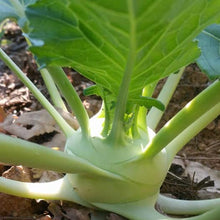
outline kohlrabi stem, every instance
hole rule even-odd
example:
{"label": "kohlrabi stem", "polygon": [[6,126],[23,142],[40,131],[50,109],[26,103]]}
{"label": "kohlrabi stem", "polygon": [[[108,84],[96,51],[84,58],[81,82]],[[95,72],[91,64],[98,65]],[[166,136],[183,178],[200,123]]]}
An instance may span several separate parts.
{"label": "kohlrabi stem", "polygon": [[11,59],[0,47],[0,57],[3,61],[17,76],[29,89],[33,94],[36,98],[42,105],[50,114],[54,119],[60,127],[64,133],[67,137],[71,136],[75,131],[69,125],[61,116],[56,110],[50,103],[42,94],[38,89],[29,79],[21,70]]}
{"label": "kohlrabi stem", "polygon": [[129,87],[131,79],[131,78],[134,68],[136,57],[136,26],[135,19],[134,4],[132,0],[127,1],[128,5],[130,25],[130,45],[129,52],[126,65],[121,84],[119,89],[115,110],[115,114],[114,116],[112,128],[108,138],[115,143],[112,144],[116,146],[117,146],[117,143],[123,142],[124,129],[123,124],[124,119],[124,115],[126,111],[126,107],[128,98]]}
{"label": "kohlrabi stem", "polygon": [[[145,152],[143,154],[144,157],[154,157],[158,153],[186,129],[191,125],[198,119],[208,112],[210,109],[214,107],[220,103],[220,98],[219,94],[220,88],[220,81],[218,80],[207,88],[196,97],[190,102],[177,114],[169,121],[163,127],[156,135],[146,148]],[[219,113],[220,115],[220,108]]]}
{"label": "kohlrabi stem", "polygon": [[[147,125],[148,127],[146,115],[147,115],[147,108],[145,107],[140,107],[139,109],[137,123],[138,121],[138,126],[142,128],[143,130],[147,131]],[[146,86],[143,90],[142,96],[151,97],[156,86],[157,82],[154,82]]]}
{"label": "kohlrabi stem", "polygon": [[95,175],[102,176],[119,180],[125,180],[121,176],[99,168],[88,161],[74,154],[69,155],[69,154],[59,151],[54,150],[38,144],[33,143],[20,139],[11,137],[7,135],[0,134],[0,161],[7,164],[20,165],[25,165],[23,166],[38,168],[46,170],[52,170],[57,172],[66,173],[78,173],[76,174],[83,173],[89,175]]}
{"label": "kohlrabi stem", "polygon": [[[182,67],[177,74],[173,74],[168,77],[157,99],[163,103],[165,107],[166,108],[177,86],[184,71],[185,67]],[[159,122],[162,117],[164,112],[154,107],[152,107],[147,116],[147,125],[153,130],[155,130]]]}
{"label": "kohlrabi stem", "polygon": [[40,70],[40,72],[41,74],[47,89],[49,94],[50,94],[50,97],[55,107],[61,108],[63,110],[67,112],[67,111],[66,107],[54,82],[51,76],[46,68],[44,68]]}
{"label": "kohlrabi stem", "polygon": [[83,135],[88,136],[89,134],[89,118],[87,113],[77,93],[67,77],[65,73],[61,67],[55,66],[50,66],[49,65],[48,70],[54,81],[60,90],[77,119],[80,125],[81,130]]}
{"label": "kohlrabi stem", "polygon": [[194,201],[190,200],[182,200],[170,198],[162,195],[159,195],[158,199],[157,201],[161,209],[164,211],[168,214],[172,214],[181,215],[185,214],[186,215],[197,215],[208,211],[214,208],[220,207],[220,198],[213,199],[199,200]]}
{"label": "kohlrabi stem", "polygon": [[44,183],[34,183],[22,182],[4,178],[0,176],[0,191],[8,194],[23,197],[34,199],[58,200],[62,200],[71,201],[82,205],[88,207],[92,207],[91,205],[80,198],[75,191],[73,187],[66,176],[56,181],[55,181]]}

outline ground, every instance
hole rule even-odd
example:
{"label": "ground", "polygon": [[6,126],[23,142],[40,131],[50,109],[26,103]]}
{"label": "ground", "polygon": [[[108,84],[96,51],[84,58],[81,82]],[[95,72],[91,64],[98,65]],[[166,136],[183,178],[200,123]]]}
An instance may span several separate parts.
{"label": "ground", "polygon": [[[182,199],[192,199],[213,198],[220,197],[220,177],[220,116],[211,123],[182,149],[178,154],[161,188],[161,192]],[[33,112],[40,121],[47,113],[44,111],[37,112],[43,108],[23,85],[0,60],[0,122],[8,120],[10,127],[2,126],[0,131],[8,134],[13,135],[39,143],[44,143],[50,147],[59,147],[54,145],[53,139],[59,134],[56,125],[52,124],[49,132],[40,132],[36,129],[36,124],[29,123],[24,129],[29,131],[24,136],[24,132],[16,133],[11,126],[11,121],[16,119],[22,115],[21,122],[31,117],[24,113]],[[0,219],[37,219],[42,220],[53,219],[57,220],[66,219],[79,219],[85,220],[90,219],[91,213],[98,214],[95,210],[90,210],[72,203],[64,203],[56,201],[38,201],[11,196],[1,193],[0,196]],[[9,22],[6,26],[4,35],[2,37],[1,46],[37,86],[45,96],[49,99],[45,86],[37,70],[36,65],[30,53],[26,50],[27,46],[19,28],[13,23]],[[157,130],[163,125],[189,101],[211,83],[195,64],[191,64],[186,68],[179,85]],[[5,177],[22,181],[28,181],[32,182],[52,180],[60,177],[60,174],[32,169],[20,166],[9,166],[0,163],[0,175]],[[66,68],[65,70],[69,78],[79,94],[86,108],[91,116],[98,111],[101,105],[101,100],[97,97],[83,97],[82,90],[92,84],[92,83],[78,74],[74,70]],[[106,219],[115,220],[123,218],[113,213],[103,213],[106,217]],[[156,97],[165,80],[161,80],[154,95]],[[60,146],[66,141],[59,137]]]}

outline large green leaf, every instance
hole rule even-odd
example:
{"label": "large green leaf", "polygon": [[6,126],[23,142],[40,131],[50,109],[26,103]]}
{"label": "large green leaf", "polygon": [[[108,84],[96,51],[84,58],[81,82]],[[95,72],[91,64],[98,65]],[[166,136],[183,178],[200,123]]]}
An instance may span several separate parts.
{"label": "large green leaf", "polygon": [[132,68],[132,74],[130,83],[129,94],[130,99],[141,95],[142,88],[147,84],[166,76],[192,61],[199,56],[199,51],[196,46],[192,41],[198,34],[202,30],[219,16],[220,8],[220,0],[214,0],[134,0],[67,0],[63,1],[57,0],[40,0],[28,8],[26,12],[32,28],[32,31],[29,36],[32,41],[33,46],[31,49],[37,56],[39,61],[42,65],[50,63],[73,67],[82,74],[114,94],[117,95],[123,76],[129,53],[132,53],[135,64]]}
{"label": "large green leaf", "polygon": [[209,78],[213,80],[213,79],[220,78],[220,25],[214,24],[212,25],[211,25],[203,31],[202,32],[197,38],[199,42],[198,44],[201,49],[201,55],[197,61],[198,64],[201,69],[206,73]]}

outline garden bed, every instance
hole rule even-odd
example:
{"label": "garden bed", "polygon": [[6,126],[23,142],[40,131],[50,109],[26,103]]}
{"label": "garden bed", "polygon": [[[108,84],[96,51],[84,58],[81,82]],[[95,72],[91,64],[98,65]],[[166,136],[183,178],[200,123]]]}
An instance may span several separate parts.
{"label": "garden bed", "polygon": [[[218,117],[204,129],[179,152],[161,189],[161,192],[182,199],[199,199],[220,197],[219,189],[220,185],[220,117]],[[48,118],[46,111],[41,111],[42,107],[10,70],[0,61],[0,116],[1,122],[9,120],[13,128],[13,121],[22,115],[25,116],[22,120],[26,123],[24,130],[29,130],[31,134],[26,139],[61,150],[65,140],[58,128],[53,124],[50,132],[45,131],[40,133],[32,128]],[[77,205],[69,203],[42,201],[38,201],[11,196],[0,193],[0,219],[34,219],[53,219],[90,219],[90,214],[96,212]],[[44,95],[49,98],[42,79],[31,55],[27,50],[27,46],[19,28],[13,23],[9,22],[5,27],[5,32],[1,42],[1,46],[37,86]],[[179,85],[157,130],[163,125],[188,102],[210,84],[208,80],[195,64],[191,64],[186,68]],[[8,178],[24,181],[34,182],[39,181],[47,181],[56,179],[63,175],[52,172],[43,171],[22,167],[11,167],[4,164],[0,164],[0,171],[2,175]],[[79,94],[90,116],[94,115],[101,108],[101,101],[97,96],[87,97],[83,96],[82,90],[93,84],[73,70],[66,68],[65,71],[74,86]],[[0,131],[8,134],[24,138],[24,134],[13,133],[13,129],[7,129],[3,125]],[[112,213],[103,213],[107,219],[116,220],[122,218]],[[158,86],[154,96],[158,96],[157,95],[164,81],[163,79]],[[33,121],[33,114],[38,120]],[[60,142],[55,141],[54,138],[58,138]],[[33,113],[29,117],[29,112]]]}

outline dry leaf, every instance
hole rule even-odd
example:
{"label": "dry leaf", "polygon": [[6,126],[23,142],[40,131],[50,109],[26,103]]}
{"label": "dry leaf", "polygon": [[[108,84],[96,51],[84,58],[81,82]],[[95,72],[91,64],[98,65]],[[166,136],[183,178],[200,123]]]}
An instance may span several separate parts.
{"label": "dry leaf", "polygon": [[51,202],[48,207],[49,212],[53,215],[53,220],[62,220],[63,217],[61,208],[58,204]]}
{"label": "dry leaf", "polygon": [[37,180],[39,182],[48,182],[53,181],[59,179],[63,177],[63,174],[52,171],[46,171],[41,169],[35,168],[31,168],[32,177],[35,181]]}
{"label": "dry leaf", "polygon": [[0,164],[0,176],[1,176],[5,169],[5,165],[1,163]]}
{"label": "dry leaf", "polygon": [[185,170],[184,173],[185,175],[189,175],[194,181],[195,182],[199,183],[200,181],[204,180],[208,177],[210,177],[210,180],[214,181],[214,186],[203,189],[198,191],[199,197],[205,199],[209,199],[213,198],[220,197],[220,171],[212,169],[208,168],[210,167],[205,166],[198,162],[195,162],[187,160],[183,160],[179,158],[175,158],[174,161],[174,163],[181,165],[184,169]]}
{"label": "dry leaf", "polygon": [[[41,110],[39,111],[29,112],[23,113],[20,117],[16,117],[12,115],[7,116],[3,123],[0,123],[0,127],[9,133],[23,139],[30,140],[34,142],[42,144],[46,146],[52,147],[56,147],[60,150],[63,150],[65,143],[66,138],[58,126],[55,121],[46,110]],[[73,115],[60,109],[57,109],[63,117],[74,129],[78,129],[78,124],[76,120]],[[44,137],[42,135],[46,135],[46,139],[44,141]]]}
{"label": "dry leaf", "polygon": [[0,105],[0,122],[3,122],[5,120],[6,116],[6,114],[2,107]]}
{"label": "dry leaf", "polygon": [[63,174],[58,173],[53,171],[43,171],[41,176],[38,182],[48,182],[52,181],[57,180],[63,177]]}
{"label": "dry leaf", "polygon": [[34,211],[32,207],[35,200],[27,199],[9,195],[1,193],[0,194],[0,216],[4,217],[9,216],[18,217],[28,217],[32,216]]}
{"label": "dry leaf", "polygon": [[84,207],[83,207],[79,205],[77,205],[73,203],[71,203],[65,202],[62,207],[62,208],[65,213],[64,217],[67,219],[73,220],[71,219],[78,220],[90,220],[90,215],[92,212],[93,211],[88,208]]}
{"label": "dry leaf", "polygon": [[49,133],[55,131],[59,131],[55,126],[56,123],[46,110],[41,110],[39,111],[23,113],[21,116],[16,119],[13,115],[9,115],[6,119],[0,126],[9,133],[16,136],[27,140],[35,136],[37,136],[45,133]]}
{"label": "dry leaf", "polygon": [[27,167],[19,166],[12,166],[12,167],[3,173],[2,176],[8,179],[9,179],[25,182],[31,182],[31,178],[30,171]]}

